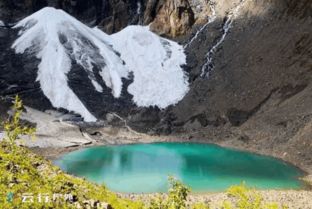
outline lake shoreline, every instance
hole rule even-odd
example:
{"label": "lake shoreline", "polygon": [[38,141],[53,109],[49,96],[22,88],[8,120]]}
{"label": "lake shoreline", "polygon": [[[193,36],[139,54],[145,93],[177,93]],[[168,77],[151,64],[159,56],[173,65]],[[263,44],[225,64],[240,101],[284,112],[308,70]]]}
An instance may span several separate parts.
{"label": "lake shoreline", "polygon": [[[102,128],[101,131],[101,136],[96,138],[94,142],[90,144],[71,147],[63,148],[56,147],[42,148],[31,148],[32,151],[44,157],[49,160],[54,160],[67,153],[74,151],[96,146],[111,145],[118,145],[150,143],[171,142],[180,142],[213,144],[214,145],[237,150],[276,158],[294,166],[305,172],[305,182],[309,182],[307,187],[302,189],[294,190],[281,189],[279,190],[259,190],[259,191],[267,201],[278,202],[282,202],[293,208],[298,208],[298,206],[303,209],[308,209],[312,208],[312,176],[308,169],[303,168],[296,166],[296,162],[290,162],[280,157],[267,154],[261,150],[254,150],[236,146],[228,146],[228,144],[210,142],[207,140],[194,140],[182,139],[175,136],[154,136],[138,133],[129,132],[129,130],[123,129],[118,129],[118,131],[112,133],[110,129]],[[208,203],[218,204],[227,197],[225,192],[209,192],[205,193],[193,193],[189,195],[188,202],[193,203],[198,201]],[[118,196],[130,199],[148,201],[148,200],[158,194],[125,194],[117,193]]]}
{"label": "lake shoreline", "polygon": [[300,169],[307,175],[312,175],[312,165],[308,156],[298,158],[295,150],[288,152],[283,151],[282,147],[276,147],[270,144],[264,146],[256,141],[249,141],[245,142],[230,135],[225,137],[221,134],[216,137],[209,137],[200,133],[179,133],[168,135],[155,135],[138,132],[129,127],[125,121],[118,125],[109,125],[104,122],[95,124],[77,123],[68,122],[60,120],[55,112],[47,113],[36,110],[32,108],[26,107],[27,111],[23,117],[26,120],[37,124],[37,141],[26,140],[25,147],[30,147],[36,153],[50,160],[54,160],[62,155],[75,150],[91,146],[112,145],[132,144],[139,143],[174,142],[180,142],[214,144],[226,148],[235,149],[239,151],[249,152],[262,155],[276,158],[294,166]]}
{"label": "lake shoreline", "polygon": [[238,151],[243,152],[275,158],[276,159],[282,161],[295,167],[302,171],[306,177],[312,175],[310,168],[306,168],[304,167],[298,166],[296,162],[294,162],[287,160],[281,156],[276,155],[275,153],[271,154],[262,150],[257,150],[250,148],[243,147],[229,144],[228,143],[220,142],[219,143],[214,141],[211,142],[207,140],[199,140],[193,139],[191,140],[178,138],[170,136],[152,136],[143,134],[140,138],[136,138],[134,141],[131,137],[127,139],[116,137],[114,141],[116,143],[108,143],[102,140],[96,140],[89,144],[69,147],[53,147],[41,148],[37,147],[29,148],[37,154],[39,154],[49,160],[54,160],[64,155],[74,151],[92,147],[101,146],[113,146],[133,144],[139,144],[160,143],[169,142],[176,143],[180,143],[209,144],[222,147],[228,149],[232,149]]}
{"label": "lake shoreline", "polygon": [[[311,209],[312,207],[312,191],[302,190],[257,190],[257,192],[263,197],[266,202],[274,202],[281,203],[286,205],[290,208]],[[187,199],[187,205],[191,205],[195,203],[201,202],[207,204],[212,208],[220,208],[223,201],[229,198],[226,192],[215,192],[217,193],[194,194],[190,194]],[[139,200],[144,202],[148,202],[152,199],[160,195],[162,198],[166,198],[167,194],[158,193],[160,194],[118,194],[119,197],[125,198],[133,200]]]}

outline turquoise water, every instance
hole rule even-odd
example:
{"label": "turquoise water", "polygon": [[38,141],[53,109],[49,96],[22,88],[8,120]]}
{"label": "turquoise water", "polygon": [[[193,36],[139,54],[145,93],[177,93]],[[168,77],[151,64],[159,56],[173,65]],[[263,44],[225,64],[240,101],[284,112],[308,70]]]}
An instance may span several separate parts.
{"label": "turquoise water", "polygon": [[112,146],[103,146],[84,149],[67,154],[54,162],[63,170],[80,177],[85,177],[89,180],[98,183],[103,183],[113,191],[129,193],[142,193],[163,192],[167,191],[167,181],[168,175],[175,176],[191,188],[193,192],[223,191],[231,185],[239,184],[244,181],[247,185],[261,189],[295,189],[303,186],[298,177],[303,176],[302,172],[293,166],[277,159],[229,149],[222,148],[218,146],[207,144],[179,143],[158,143],[154,144],[143,144]]}

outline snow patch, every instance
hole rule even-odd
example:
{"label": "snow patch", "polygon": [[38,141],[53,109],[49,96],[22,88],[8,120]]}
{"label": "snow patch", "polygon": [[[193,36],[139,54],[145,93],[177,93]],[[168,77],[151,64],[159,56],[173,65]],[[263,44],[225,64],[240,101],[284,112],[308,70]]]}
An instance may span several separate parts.
{"label": "snow patch", "polygon": [[157,106],[161,108],[164,108],[181,100],[188,91],[188,82],[181,66],[186,63],[186,57],[184,53],[183,47],[172,41],[166,40],[151,32],[148,27],[138,26],[130,26],[117,33],[112,35],[114,48],[118,50],[121,54],[121,58],[125,61],[130,72],[133,72],[134,79],[133,83],[129,85],[128,92],[133,95],[133,101],[139,106],[147,107],[150,106]]}
{"label": "snow patch", "polygon": [[92,83],[96,90],[96,91],[101,92],[103,92],[103,88],[102,87],[97,81],[93,80],[91,80]]}
{"label": "snow patch", "polygon": [[4,27],[5,25],[3,21],[1,19],[0,21],[0,27]]}

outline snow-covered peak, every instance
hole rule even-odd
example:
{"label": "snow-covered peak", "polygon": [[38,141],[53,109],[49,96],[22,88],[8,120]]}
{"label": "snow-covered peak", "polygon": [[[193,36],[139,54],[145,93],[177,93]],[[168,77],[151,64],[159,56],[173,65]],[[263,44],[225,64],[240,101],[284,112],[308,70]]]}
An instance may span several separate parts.
{"label": "snow-covered peak", "polygon": [[4,23],[1,19],[0,21],[0,27],[6,26],[5,25]]}
{"label": "snow-covered peak", "polygon": [[15,27],[20,29],[19,37],[12,46],[17,53],[26,53],[30,56],[35,56],[41,61],[38,67],[38,74],[37,79],[40,83],[42,91],[56,108],[63,108],[78,113],[84,117],[85,121],[95,121],[96,119],[90,111],[93,107],[86,107],[69,86],[67,75],[72,68],[72,62],[79,64],[88,75],[85,79],[91,83],[96,91],[101,93],[105,87],[110,88],[114,97],[120,97],[123,87],[122,78],[128,78],[129,73],[133,73],[133,81],[127,89],[129,94],[133,95],[133,102],[140,107],[156,106],[163,108],[176,103],[182,99],[189,89],[187,79],[181,67],[187,61],[182,47],[174,42],[160,37],[150,31],[148,27],[138,26],[129,26],[120,32],[110,36],[96,28],[90,28],[85,25],[63,11],[47,7],[20,21]]}
{"label": "snow-covered peak", "polygon": [[86,26],[63,11],[47,7],[20,21],[14,28],[22,28],[19,34],[20,36],[12,46],[17,53],[34,52],[41,62],[38,68],[38,80],[44,93],[51,102],[54,107],[67,109],[78,113],[82,115],[86,121],[96,121],[95,117],[89,112],[79,99],[69,87],[67,80],[67,74],[71,69],[73,59],[88,73],[89,78],[97,91],[102,91],[102,87],[96,79],[93,70],[93,64],[101,69],[102,78],[106,85],[112,89],[112,93],[116,98],[121,94],[122,84],[121,78],[126,77],[128,73],[121,60],[110,46],[109,37],[104,33],[100,33]]}

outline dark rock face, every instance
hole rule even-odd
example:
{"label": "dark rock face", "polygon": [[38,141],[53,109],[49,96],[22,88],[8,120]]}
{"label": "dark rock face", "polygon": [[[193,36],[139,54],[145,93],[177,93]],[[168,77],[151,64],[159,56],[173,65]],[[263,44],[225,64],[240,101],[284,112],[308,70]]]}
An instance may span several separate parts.
{"label": "dark rock face", "polygon": [[[132,101],[132,97],[126,90],[128,86],[133,80],[123,80],[124,84],[125,84],[123,90],[122,95],[118,98],[114,98],[109,88],[105,86],[104,82],[99,79],[97,79],[103,83],[100,84],[104,87],[101,93],[94,90],[94,87],[89,79],[84,79],[88,76],[85,70],[83,70],[81,66],[75,63],[71,63],[73,64],[72,70],[68,74],[69,85],[75,94],[95,117],[103,119],[105,118],[107,113],[111,112],[115,112],[119,113],[123,117],[128,115],[131,110],[135,108],[135,106]],[[98,72],[96,76],[99,76]]]}
{"label": "dark rock face", "polygon": [[[271,2],[263,3],[256,2],[251,5],[249,5],[250,9],[263,10],[263,15],[258,17],[246,14],[243,19],[235,20],[234,25],[226,39],[215,55],[215,68],[209,79],[199,77],[202,65],[205,61],[205,56],[208,50],[212,46],[214,41],[213,37],[220,37],[220,24],[222,24],[222,20],[217,20],[207,28],[206,32],[201,34],[191,47],[187,48],[188,60],[187,68],[190,73],[190,80],[193,81],[191,90],[184,100],[172,109],[179,116],[177,120],[181,122],[187,121],[194,115],[197,115],[204,111],[209,112],[219,112],[220,115],[227,116],[230,121],[235,118],[241,121],[240,126],[244,122],[243,118],[248,119],[247,115],[256,113],[278,92],[289,92],[283,94],[290,95],[278,99],[285,101],[285,97],[290,98],[303,91],[310,81],[311,59],[312,36],[311,19],[312,11],[310,2],[307,6],[308,1],[304,0],[289,4],[279,0]],[[305,11],[306,16],[302,15],[300,8]],[[185,114],[185,112],[190,112],[193,114]],[[310,8],[307,13],[305,8]]]}
{"label": "dark rock face", "polygon": [[110,34],[118,31],[130,24],[140,24],[142,23],[145,5],[145,2],[142,0],[97,0],[88,1],[80,0],[73,1],[63,0],[59,0],[58,6],[73,15],[80,19],[84,20],[88,23],[92,23],[94,25],[98,25],[101,29]]}
{"label": "dark rock face", "polygon": [[48,6],[48,2],[45,0],[2,0],[0,3],[0,19],[3,20],[8,23],[14,23],[19,20],[32,13],[44,7]]}
{"label": "dark rock face", "polygon": [[13,98],[16,94],[20,95],[26,104],[40,110],[44,110],[51,107],[50,101],[46,98],[41,90],[40,85],[36,80],[37,74],[37,67],[40,60],[33,59],[29,59],[28,57],[15,54],[14,50],[11,49],[11,45],[17,36],[17,32],[13,30],[6,28],[0,27],[0,50],[1,48],[0,57],[0,95],[9,98]]}
{"label": "dark rock face", "polygon": [[7,22],[13,23],[46,6],[50,6],[62,9],[89,25],[93,26],[97,25],[105,31],[105,32],[110,33],[116,32],[130,24],[138,24],[143,22],[144,11],[145,7],[145,0],[71,0],[3,0],[0,4],[0,19],[4,20]]}
{"label": "dark rock face", "polygon": [[[218,143],[229,141],[232,146],[242,147],[264,153],[274,154],[287,160],[295,161],[304,168],[312,170],[311,156],[312,140],[308,141],[305,136],[299,139],[304,129],[309,129],[312,118],[311,114],[312,100],[312,18],[312,2],[307,0],[291,1],[273,0],[275,1],[250,1],[246,6],[247,10],[241,10],[244,12],[239,19],[234,20],[233,26],[225,40],[218,49],[214,57],[214,70],[208,79],[200,77],[201,67],[205,61],[205,55],[222,33],[221,26],[224,20],[218,19],[212,24],[187,48],[188,62],[186,69],[190,72],[191,90],[182,101],[168,112],[168,118],[174,115],[175,120],[171,124],[172,133],[187,133],[194,138],[210,139]],[[226,123],[217,123],[219,126],[209,125],[202,120],[204,112],[206,118],[221,118]],[[163,125],[159,125],[161,131]]]}
{"label": "dark rock face", "polygon": [[[119,31],[128,25],[139,24],[147,25],[155,20],[153,28],[159,33],[170,36],[174,36],[182,34],[188,31],[194,22],[194,15],[190,6],[187,0],[104,0],[3,0],[0,4],[0,19],[10,23],[14,23],[23,18],[47,6],[50,6],[62,9],[90,26],[97,26],[108,34],[114,33]],[[171,21],[170,25],[167,21]]]}
{"label": "dark rock face", "polygon": [[151,107],[149,108],[145,108],[141,109],[139,108],[135,110],[135,109],[132,110],[131,115],[128,119],[129,121],[128,125],[129,125],[135,129],[137,130],[145,133],[150,131],[156,124],[160,122],[161,118],[160,113],[159,115],[160,110],[156,107]]}

